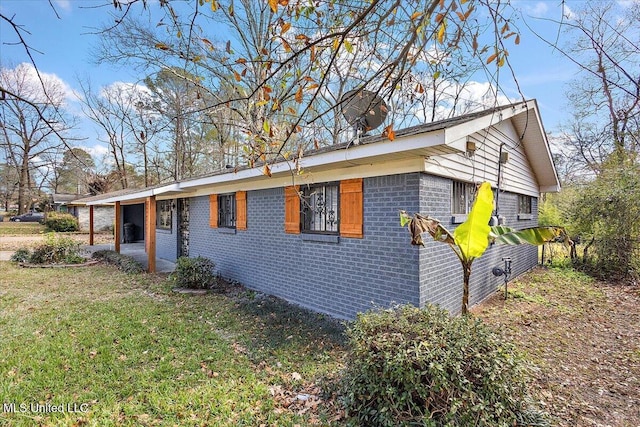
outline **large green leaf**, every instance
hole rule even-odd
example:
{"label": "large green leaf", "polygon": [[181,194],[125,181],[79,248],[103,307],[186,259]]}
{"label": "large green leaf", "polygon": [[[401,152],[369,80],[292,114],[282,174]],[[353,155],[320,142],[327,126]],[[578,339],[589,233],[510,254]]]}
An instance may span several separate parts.
{"label": "large green leaf", "polygon": [[552,226],[534,227],[517,231],[508,227],[502,226],[491,227],[490,240],[496,243],[515,245],[526,243],[534,245],[541,245],[548,242],[555,241],[562,241],[569,244],[568,237],[564,228]]}
{"label": "large green leaf", "polygon": [[470,260],[480,257],[486,249],[489,243],[488,238],[490,230],[489,223],[493,209],[493,194],[490,183],[484,181],[479,189],[474,203],[466,221],[457,227],[453,233],[455,241],[465,259]]}

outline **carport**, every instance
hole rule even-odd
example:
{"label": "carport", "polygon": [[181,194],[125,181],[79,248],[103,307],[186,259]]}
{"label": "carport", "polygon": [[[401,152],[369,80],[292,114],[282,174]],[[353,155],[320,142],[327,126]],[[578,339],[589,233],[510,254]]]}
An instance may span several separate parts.
{"label": "carport", "polygon": [[156,272],[156,197],[167,198],[175,197],[176,194],[182,193],[177,184],[168,184],[140,190],[125,190],[117,192],[104,194],[102,198],[97,198],[87,203],[89,207],[89,245],[93,246],[94,239],[93,216],[93,205],[113,203],[115,212],[114,237],[114,250],[120,254],[124,236],[124,224],[130,224],[127,228],[133,226],[133,242],[139,242],[144,241],[144,249],[147,255],[147,271],[151,273]]}

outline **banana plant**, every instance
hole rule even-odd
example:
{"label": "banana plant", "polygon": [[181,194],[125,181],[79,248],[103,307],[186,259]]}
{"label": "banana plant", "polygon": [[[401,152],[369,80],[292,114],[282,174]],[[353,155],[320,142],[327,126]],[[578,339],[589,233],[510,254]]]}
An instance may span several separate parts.
{"label": "banana plant", "polygon": [[460,260],[463,271],[463,286],[462,315],[468,314],[469,292],[469,283],[473,261],[481,256],[485,251],[490,243],[507,244],[521,244],[525,243],[539,245],[552,241],[562,241],[567,244],[571,244],[565,230],[561,227],[534,227],[516,231],[508,227],[502,226],[490,227],[489,223],[493,212],[493,193],[489,182],[483,182],[479,187],[476,198],[465,222],[459,225],[452,233],[443,226],[439,220],[416,213],[411,217],[404,211],[400,212],[401,227],[407,227],[412,239],[410,244],[425,246],[421,235],[426,232],[436,241],[448,244]]}

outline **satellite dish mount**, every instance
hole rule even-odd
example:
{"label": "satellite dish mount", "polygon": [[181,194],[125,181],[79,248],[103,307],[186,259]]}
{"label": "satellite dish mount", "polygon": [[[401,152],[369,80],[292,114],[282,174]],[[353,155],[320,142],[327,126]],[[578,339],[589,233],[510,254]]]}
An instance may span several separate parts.
{"label": "satellite dish mount", "polygon": [[364,89],[354,89],[344,94],[341,98],[340,103],[341,111],[346,120],[354,129],[356,135],[355,142],[358,145],[360,136],[366,136],[367,132],[380,126],[384,121],[387,115],[388,109],[383,99],[375,93]]}

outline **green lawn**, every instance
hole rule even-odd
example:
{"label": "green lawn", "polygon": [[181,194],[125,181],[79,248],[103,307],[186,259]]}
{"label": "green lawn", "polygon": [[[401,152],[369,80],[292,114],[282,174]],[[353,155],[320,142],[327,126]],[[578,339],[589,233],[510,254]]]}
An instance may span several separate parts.
{"label": "green lawn", "polygon": [[0,236],[8,236],[27,235],[40,234],[45,232],[45,226],[41,224],[37,223],[11,222],[0,222]]}
{"label": "green lawn", "polygon": [[[343,353],[342,325],[275,300],[246,291],[198,296],[173,294],[161,277],[145,275],[128,276],[108,267],[65,269],[20,269],[4,261],[0,281],[0,393],[4,406],[0,416],[0,425],[29,426],[36,424],[53,425],[207,425],[236,426],[328,424],[338,411],[323,396],[318,385],[335,374],[340,367]],[[30,405],[46,405],[33,412]],[[65,412],[51,412],[61,404]]]}
{"label": "green lawn", "polygon": [[[149,425],[274,426],[341,425],[341,411],[332,392],[346,352],[340,323],[241,288],[235,288],[225,293],[196,296],[174,294],[163,276],[125,274],[106,266],[66,269],[21,269],[5,261],[0,266],[0,425],[92,426]],[[534,396],[558,426],[640,426],[640,313],[640,287],[599,283],[572,270],[538,269],[509,284],[509,299],[504,301],[501,291],[472,312],[500,330],[533,362],[531,385]],[[31,405],[46,405],[32,412]],[[61,406],[64,412],[51,412]]]}

